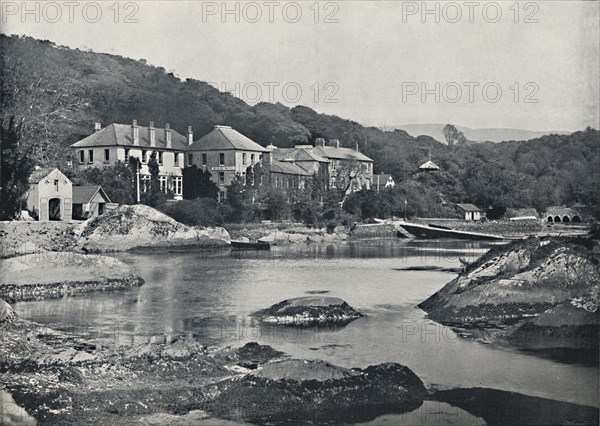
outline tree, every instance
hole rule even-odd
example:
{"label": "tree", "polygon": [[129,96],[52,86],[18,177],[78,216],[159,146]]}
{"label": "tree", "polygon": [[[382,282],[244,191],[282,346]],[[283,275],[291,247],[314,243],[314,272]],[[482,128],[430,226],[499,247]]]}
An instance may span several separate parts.
{"label": "tree", "polygon": [[454,125],[450,124],[446,124],[443,129],[444,136],[447,142],[448,146],[453,147],[451,146],[458,145],[463,145],[467,143],[467,140],[463,133],[457,129]]}
{"label": "tree", "polygon": [[23,207],[25,200],[25,196],[29,188],[28,180],[34,168],[34,162],[29,152],[23,150],[20,144],[22,124],[15,124],[15,120],[12,116],[5,128],[4,120],[0,121],[1,134],[0,135],[0,153],[1,157],[0,172],[0,219],[5,220],[14,219]]}
{"label": "tree", "polygon": [[243,222],[247,219],[249,206],[251,203],[251,195],[247,187],[243,178],[238,174],[232,181],[227,190],[227,195],[226,202],[231,208],[230,221],[235,222]]}
{"label": "tree", "polygon": [[219,192],[218,186],[213,182],[211,173],[207,170],[205,171],[199,168],[195,165],[193,165],[184,169],[182,173],[183,177],[183,198],[187,200],[202,198],[216,199]]}
{"label": "tree", "polygon": [[155,151],[152,153],[148,162],[148,169],[150,173],[150,180],[149,185],[142,197],[142,203],[152,207],[156,207],[162,204],[166,201],[167,195],[161,192],[159,174],[160,169]]}

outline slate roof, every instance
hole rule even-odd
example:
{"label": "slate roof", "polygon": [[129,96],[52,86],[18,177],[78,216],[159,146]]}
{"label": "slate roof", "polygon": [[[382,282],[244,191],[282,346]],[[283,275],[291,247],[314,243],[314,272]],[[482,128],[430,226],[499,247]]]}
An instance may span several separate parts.
{"label": "slate roof", "polygon": [[273,158],[280,161],[287,158],[291,158],[298,162],[309,161],[313,161],[327,163],[330,161],[328,159],[313,152],[312,151],[313,148],[303,148],[278,148],[272,151]]}
{"label": "slate roof", "polygon": [[469,212],[480,212],[481,210],[476,206],[472,204],[457,204],[455,205],[464,211]]}
{"label": "slate roof", "polygon": [[348,148],[339,148],[331,146],[317,146],[312,149],[312,153],[316,154],[322,157],[332,159],[353,160],[365,162],[373,162],[373,160],[365,155],[354,149]]}
{"label": "slate roof", "polygon": [[276,161],[278,162],[273,162],[270,166],[271,173],[276,173],[296,175],[305,176],[312,176],[312,174],[304,169],[298,165],[290,162]]}
{"label": "slate roof", "polygon": [[187,150],[193,151],[228,150],[239,150],[261,152],[269,152],[269,151],[254,141],[228,126],[215,126],[214,130],[194,142]]}
{"label": "slate roof", "polygon": [[[36,184],[38,183],[44,178],[56,170],[58,171],[58,169],[52,168],[41,168],[33,171],[33,173],[29,176],[28,181],[31,184]],[[61,173],[60,170],[59,173]]]}
{"label": "slate roof", "polygon": [[72,189],[72,204],[85,204],[89,203],[96,194],[100,191],[102,196],[104,197],[107,203],[111,203],[110,199],[102,188],[98,185],[85,185],[81,186],[74,186]]}
{"label": "slate roof", "polygon": [[[110,146],[134,146],[132,134],[131,125],[114,123],[70,146],[73,148],[97,147]],[[167,148],[166,144],[164,128],[155,128],[156,142],[156,148],[164,149],[183,150],[187,149],[187,141],[186,137],[171,128],[172,148]],[[144,147],[150,147],[149,134],[149,128],[145,126],[139,126],[139,146]]]}

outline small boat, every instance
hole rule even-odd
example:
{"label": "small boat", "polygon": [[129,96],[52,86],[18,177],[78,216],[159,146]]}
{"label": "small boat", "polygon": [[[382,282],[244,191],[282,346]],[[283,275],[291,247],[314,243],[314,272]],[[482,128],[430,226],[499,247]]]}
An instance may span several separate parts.
{"label": "small boat", "polygon": [[400,226],[415,237],[421,239],[456,239],[479,240],[503,240],[506,238],[500,235],[499,235],[457,230],[444,227],[438,225],[434,226],[412,223],[402,223]]}
{"label": "small boat", "polygon": [[271,246],[269,242],[255,241],[247,241],[231,240],[231,248],[239,250],[270,250]]}

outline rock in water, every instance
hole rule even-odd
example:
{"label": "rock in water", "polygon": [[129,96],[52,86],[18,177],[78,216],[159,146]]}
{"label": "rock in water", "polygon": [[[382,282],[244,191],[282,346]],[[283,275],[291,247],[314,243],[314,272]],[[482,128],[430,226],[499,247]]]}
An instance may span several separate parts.
{"label": "rock in water", "polygon": [[297,326],[308,326],[320,324],[327,325],[325,324],[340,325],[345,324],[364,316],[358,312],[341,299],[333,297],[312,297],[301,297],[282,301],[266,309],[254,313],[253,316],[257,317],[264,323]]}
{"label": "rock in water", "polygon": [[10,305],[6,302],[4,300],[0,300],[0,324],[9,323],[13,322],[15,320],[17,316]]}
{"label": "rock in water", "polygon": [[226,381],[219,384],[220,394],[207,406],[207,411],[218,417],[222,418],[259,424],[328,424],[353,423],[369,421],[383,414],[408,412],[417,409],[428,394],[423,382],[407,367],[393,363],[382,364],[364,369],[348,369],[332,365],[322,361],[312,361],[292,359],[268,364],[263,368],[241,378]]}
{"label": "rock in water", "polygon": [[479,328],[494,328],[493,339],[508,337],[515,328],[519,327],[509,340],[520,346],[530,346],[534,348],[567,346],[579,348],[597,346],[597,339],[590,341],[589,337],[598,329],[598,304],[600,289],[600,270],[597,260],[598,242],[585,238],[556,238],[544,241],[534,238],[493,249],[472,265],[468,266],[466,271],[435,294],[419,305],[433,320],[464,331]]}

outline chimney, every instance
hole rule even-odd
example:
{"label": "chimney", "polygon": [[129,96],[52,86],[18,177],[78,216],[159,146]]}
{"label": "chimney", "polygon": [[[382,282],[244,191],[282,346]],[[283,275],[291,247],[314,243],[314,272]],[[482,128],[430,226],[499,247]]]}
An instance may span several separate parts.
{"label": "chimney", "polygon": [[165,138],[164,136],[166,147],[168,148],[172,148],[172,139],[170,125],[171,124],[167,123],[166,122],[164,131],[165,133]]}
{"label": "chimney", "polygon": [[148,135],[149,143],[151,147],[155,147],[156,145],[156,138],[154,124],[153,122],[149,122],[148,133]]}
{"label": "chimney", "polygon": [[188,126],[187,131],[187,139],[188,145],[192,145],[193,143],[193,135],[192,126]]}
{"label": "chimney", "polygon": [[94,132],[96,133],[100,131],[101,129],[101,123],[99,122],[95,122],[94,128]]}
{"label": "chimney", "polygon": [[358,141],[355,146],[355,149],[358,153],[359,151],[359,146]]}
{"label": "chimney", "polygon": [[131,130],[132,128],[132,137],[133,145],[139,146],[139,128],[137,124],[137,120],[133,120]]}
{"label": "chimney", "polygon": [[340,144],[339,139],[331,139],[330,141],[330,145],[335,147],[338,148],[340,147]]}
{"label": "chimney", "polygon": [[319,146],[324,147],[325,145],[325,139],[323,138],[317,138],[315,141],[315,146]]}

